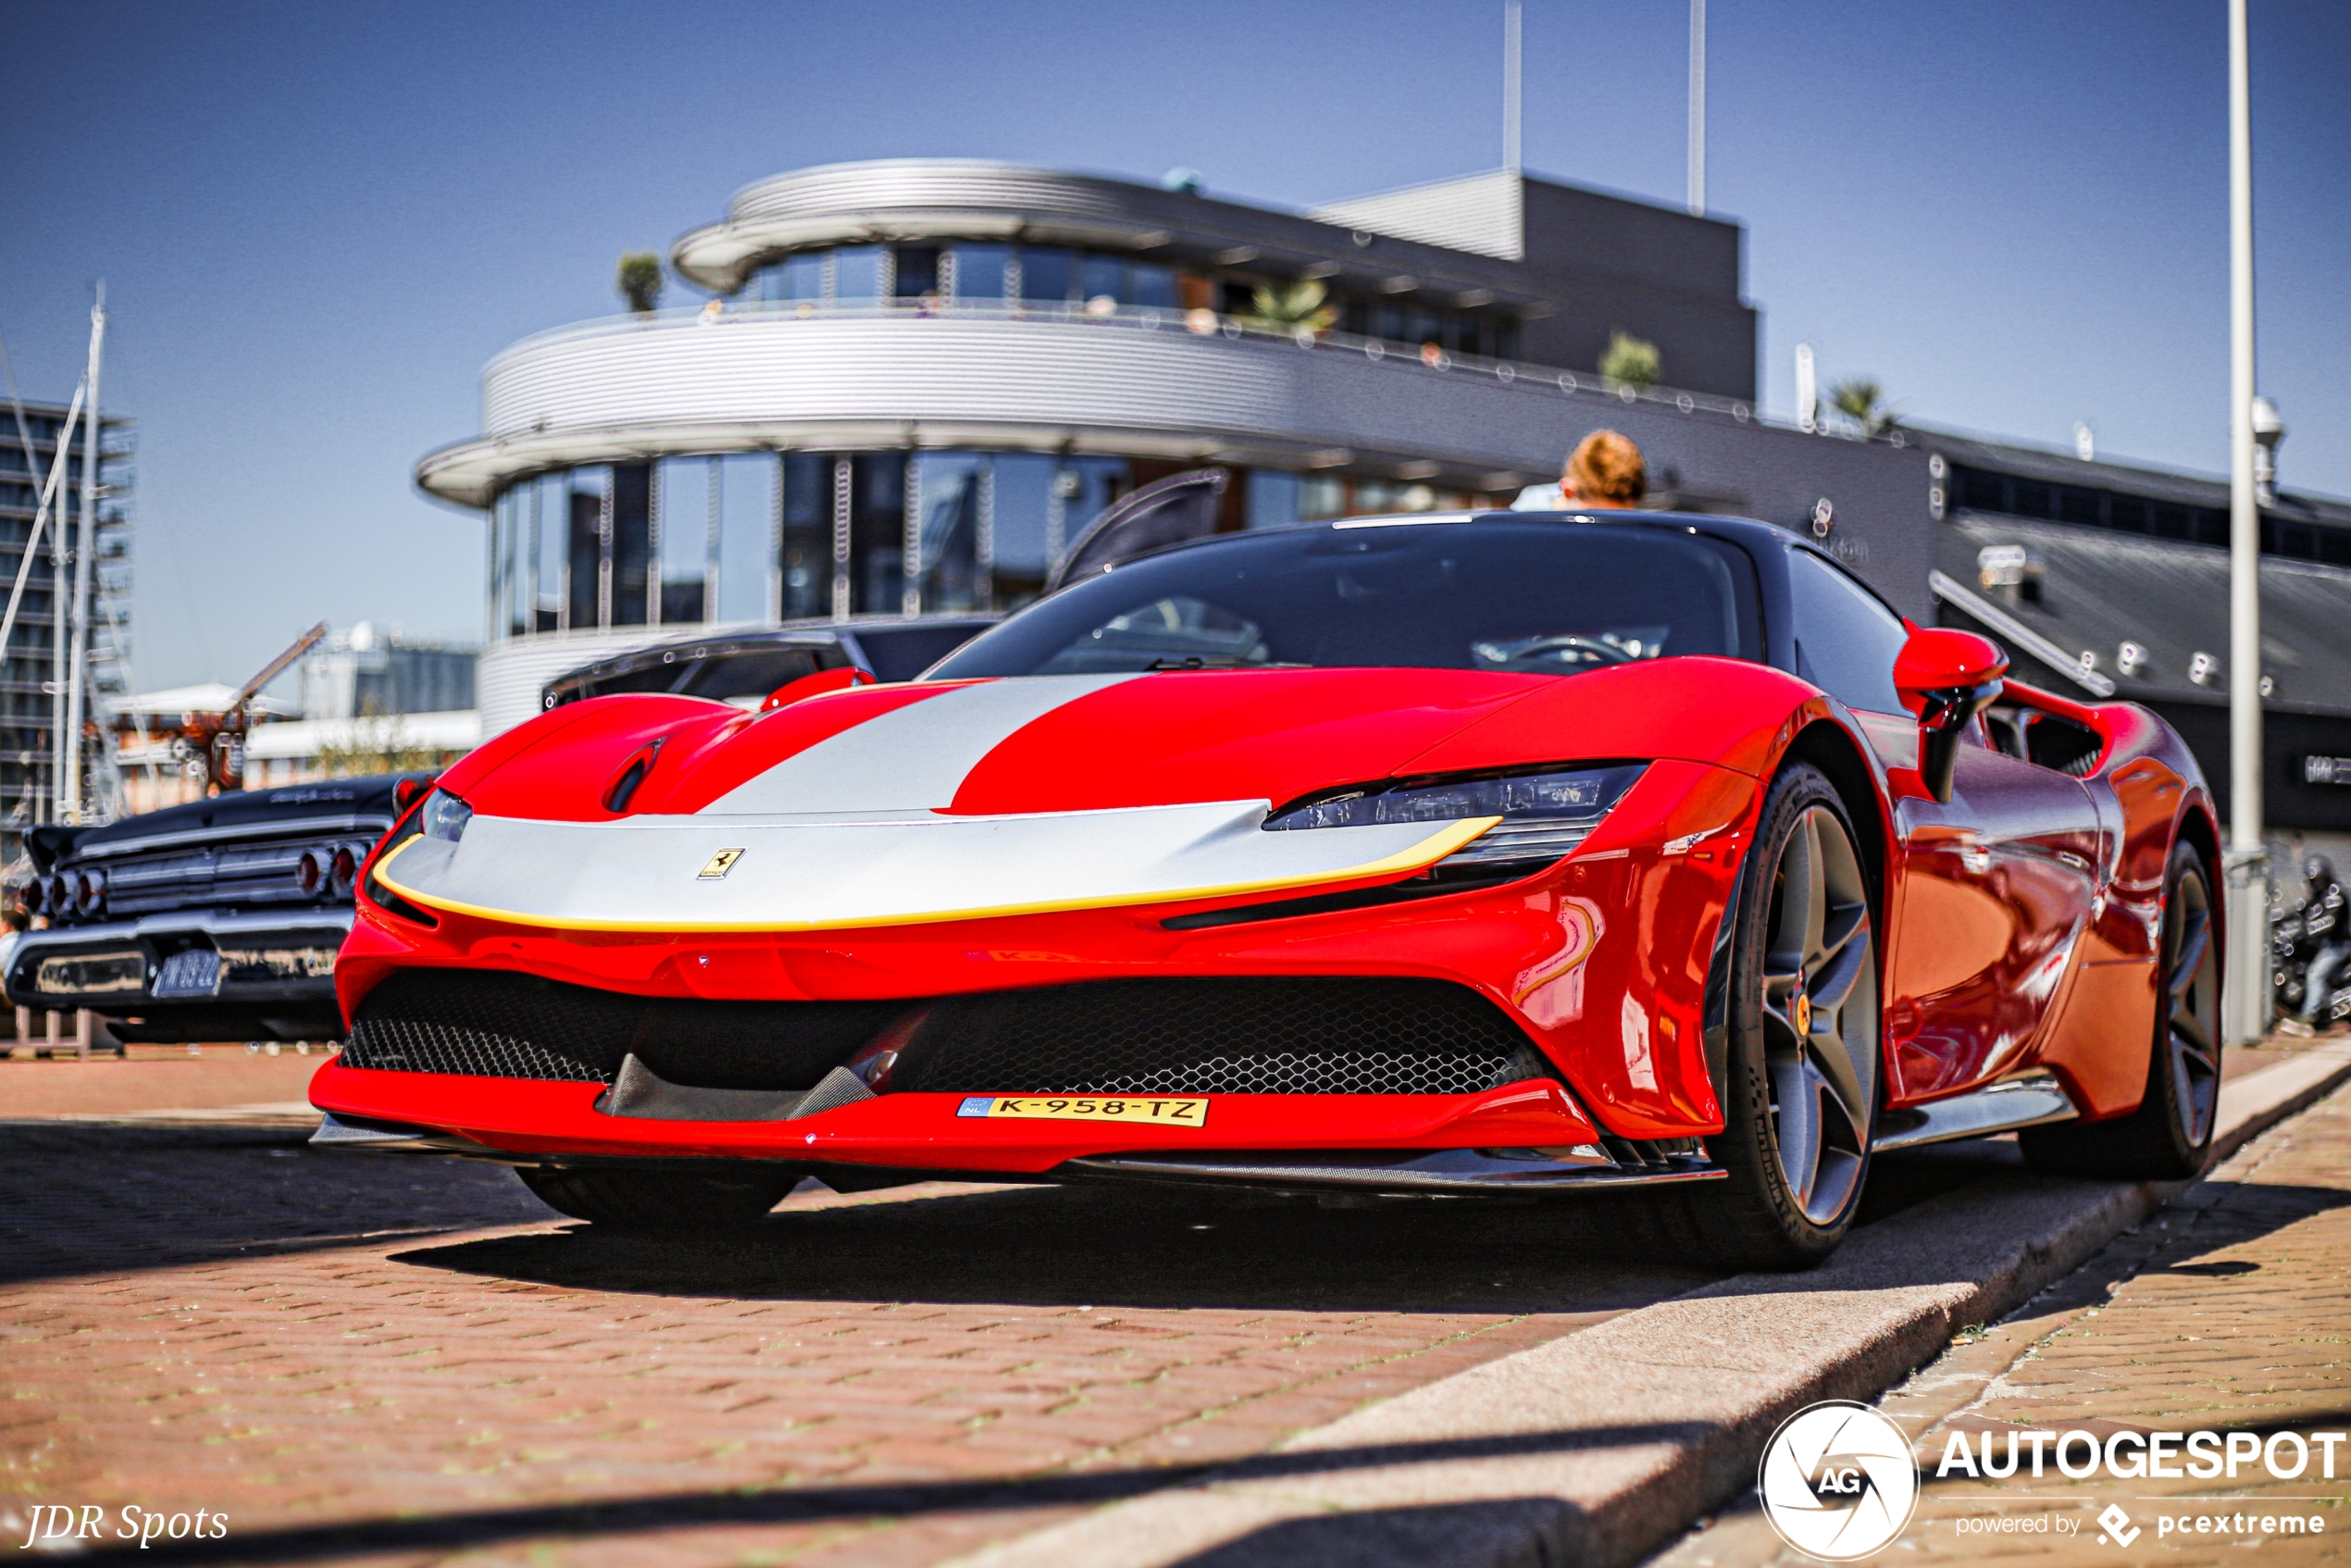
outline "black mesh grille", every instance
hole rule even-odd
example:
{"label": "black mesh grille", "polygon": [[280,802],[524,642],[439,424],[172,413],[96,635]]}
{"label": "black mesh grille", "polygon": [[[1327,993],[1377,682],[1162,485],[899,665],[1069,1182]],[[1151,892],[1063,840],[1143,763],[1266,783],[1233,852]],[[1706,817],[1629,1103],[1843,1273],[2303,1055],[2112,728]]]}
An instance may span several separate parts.
{"label": "black mesh grille", "polygon": [[1524,1033],[1500,1009],[1463,986],[1437,980],[1336,977],[1202,978],[1105,982],[916,1002],[728,1002],[639,998],[507,973],[409,969],[383,982],[362,1002],[342,1064],[351,1067],[580,1082],[611,1082],[629,1052],[671,1084],[722,1089],[805,1089],[914,1007],[927,1008],[888,1086],[893,1091],[1040,1093],[1472,1093],[1549,1071]]}
{"label": "black mesh grille", "polygon": [[1102,983],[951,1000],[939,1004],[913,1039],[889,1087],[899,1090],[1037,1093],[1470,1093],[1545,1071],[1525,1036],[1499,1008],[1464,987],[1436,980],[1340,978],[1199,978]]}
{"label": "black mesh grille", "polygon": [[641,998],[510,974],[450,970],[409,970],[391,977],[362,1000],[342,1063],[349,1067],[584,1082],[611,1082],[626,1054],[634,1053],[669,1083],[705,1088],[805,1089],[908,1008],[908,1002],[740,1002]]}

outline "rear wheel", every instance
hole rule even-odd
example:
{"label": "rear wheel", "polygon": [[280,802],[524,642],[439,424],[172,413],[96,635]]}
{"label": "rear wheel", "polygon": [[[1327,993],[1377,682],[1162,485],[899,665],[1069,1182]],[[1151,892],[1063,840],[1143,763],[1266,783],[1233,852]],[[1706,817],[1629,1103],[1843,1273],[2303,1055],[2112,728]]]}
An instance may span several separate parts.
{"label": "rear wheel", "polygon": [[799,1179],[796,1172],[777,1173],[755,1167],[724,1175],[616,1169],[566,1169],[517,1166],[515,1173],[533,1194],[561,1213],[608,1228],[641,1231],[684,1231],[734,1228],[754,1225],[790,1191]]}
{"label": "rear wheel", "polygon": [[2203,864],[2192,845],[2182,843],[2174,851],[2166,877],[2156,1017],[2145,1093],[2139,1108],[2130,1114],[2093,1124],[2067,1123],[2020,1131],[2021,1151],[2033,1168],[2053,1174],[2126,1179],[2184,1179],[2200,1174],[2208,1159],[2217,1115],[2221,1058],[2220,961],[2210,890]]}
{"label": "rear wheel", "polygon": [[1685,1247],[1741,1268],[1796,1268],[1820,1262],[1840,1242],[1860,1205],[1879,1094],[1880,983],[1866,877],[1840,797],[1820,771],[1800,763],[1782,772],[1768,795],[1734,919],[1727,1081],[1722,1085],[1725,1130],[1706,1141],[1709,1155],[1728,1173],[1727,1180],[1657,1194],[1652,1201],[1669,1233]]}

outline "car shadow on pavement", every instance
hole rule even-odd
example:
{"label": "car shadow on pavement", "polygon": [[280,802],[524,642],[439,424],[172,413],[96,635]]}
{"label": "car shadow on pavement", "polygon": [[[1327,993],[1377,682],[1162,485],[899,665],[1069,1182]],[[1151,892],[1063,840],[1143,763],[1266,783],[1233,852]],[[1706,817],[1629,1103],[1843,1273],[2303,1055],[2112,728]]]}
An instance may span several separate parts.
{"label": "car shadow on pavement", "polygon": [[73,1276],[133,1273],[239,1257],[319,1251],[545,1220],[552,1216],[503,1168],[459,1162],[322,1154],[304,1147],[306,1131],[222,1126],[131,1126],[19,1119],[0,1122],[0,1283],[19,1284]]}
{"label": "car shadow on pavement", "polygon": [[1190,1190],[1074,1186],[941,1195],[820,1208],[783,1208],[750,1230],[671,1238],[616,1236],[585,1226],[414,1249],[394,1255],[396,1263],[570,1288],[647,1294],[807,1300],[1497,1313],[1622,1311],[1690,1289],[1723,1273],[1660,1259],[1591,1207],[1401,1200],[1325,1208],[1309,1201]]}
{"label": "car shadow on pavement", "polygon": [[[586,1226],[403,1251],[401,1263],[566,1287],[638,1293],[734,1298],[1162,1307],[1206,1306],[1316,1310],[1536,1312],[1618,1310],[1648,1303],[1723,1277],[1728,1272],[1662,1253],[1633,1199],[1596,1195],[1549,1201],[1351,1198],[1338,1204],[1200,1189],[1040,1185],[817,1208],[786,1206],[749,1231],[665,1238],[612,1235]],[[1975,1181],[2020,1171],[2013,1146],[1982,1140],[1887,1159],[1876,1171],[1862,1219],[1867,1224]]]}
{"label": "car shadow on pavement", "polygon": [[[240,1530],[232,1538],[171,1541],[94,1549],[75,1555],[82,1564],[311,1563],[414,1553],[432,1559],[523,1542],[541,1544],[719,1527],[805,1525],[831,1521],[903,1521],[942,1514],[998,1513],[1102,1505],[1210,1480],[1224,1484],[1301,1479],[1398,1465],[1502,1460],[1692,1442],[1704,1437],[1703,1424],[1658,1422],[1619,1425],[1508,1437],[1449,1439],[1268,1453],[1211,1463],[1050,1474],[1033,1478],[789,1486],[561,1501],[405,1517]],[[1553,1537],[1574,1533],[1581,1520],[1574,1505],[1546,1499],[1528,1500]],[[1457,1513],[1449,1508],[1409,1511],[1434,1517]],[[1498,1512],[1486,1524],[1498,1527],[1508,1522]]]}

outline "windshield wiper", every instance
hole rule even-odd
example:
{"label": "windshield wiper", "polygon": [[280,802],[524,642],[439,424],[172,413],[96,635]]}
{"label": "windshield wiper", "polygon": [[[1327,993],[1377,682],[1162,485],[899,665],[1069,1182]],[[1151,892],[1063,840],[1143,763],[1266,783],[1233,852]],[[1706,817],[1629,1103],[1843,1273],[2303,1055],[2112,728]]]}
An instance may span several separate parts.
{"label": "windshield wiper", "polygon": [[1146,672],[1173,672],[1208,670],[1301,668],[1311,666],[1299,663],[1248,660],[1236,655],[1191,654],[1176,657],[1162,656],[1146,666]]}

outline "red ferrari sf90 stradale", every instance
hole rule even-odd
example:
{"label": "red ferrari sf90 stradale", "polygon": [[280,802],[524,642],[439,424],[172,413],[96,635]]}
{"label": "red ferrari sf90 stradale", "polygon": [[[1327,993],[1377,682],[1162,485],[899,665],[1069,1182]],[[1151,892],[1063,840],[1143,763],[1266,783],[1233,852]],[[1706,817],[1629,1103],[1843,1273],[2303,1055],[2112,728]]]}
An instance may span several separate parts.
{"label": "red ferrari sf90 stradale", "polygon": [[1785,1267],[1823,1256],[1850,1224],[1873,1151],[2012,1128],[2042,1168],[2160,1177],[2194,1173],[2209,1148],[2219,1078],[2217,835],[2208,792],[2178,737],[2134,705],[2082,706],[2004,679],[2004,655],[1973,634],[1911,628],[1825,554],[1767,524],[1692,516],[1510,514],[1362,518],[1212,538],[1126,561],[1030,605],[909,684],[829,671],[779,689],[760,711],[660,694],[568,704],[491,740],[416,801],[371,859],[338,977],[351,1042],[313,1083],[326,1142],[496,1158],[559,1212],[606,1225],[702,1226],[755,1219],[805,1174],[851,1189],[939,1175],[1459,1195],[1649,1188],[1635,1210],[1724,1260]]}

